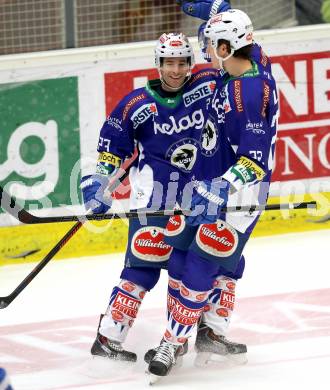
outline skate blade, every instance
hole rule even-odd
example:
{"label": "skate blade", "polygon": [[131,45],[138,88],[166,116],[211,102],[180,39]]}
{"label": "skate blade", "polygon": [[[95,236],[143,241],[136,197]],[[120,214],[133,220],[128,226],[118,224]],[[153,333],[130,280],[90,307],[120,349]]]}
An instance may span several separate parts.
{"label": "skate blade", "polygon": [[194,363],[195,367],[204,367],[208,365],[223,365],[224,367],[234,365],[242,365],[246,364],[248,360],[246,353],[236,354],[220,355],[209,352],[198,352],[195,358]]}
{"label": "skate blade", "polygon": [[198,352],[195,358],[194,362],[194,366],[201,368],[207,366],[210,360],[212,354],[209,352]]}
{"label": "skate blade", "polygon": [[160,381],[163,377],[155,375],[151,373],[148,373],[148,378],[149,376],[148,380],[149,386],[152,386]]}
{"label": "skate blade", "polygon": [[95,355],[91,355],[91,360],[95,362],[99,362],[103,364],[112,364],[115,366],[113,367],[118,367],[122,366],[123,368],[127,367],[131,367],[135,365],[136,363],[136,361],[125,360],[115,359],[111,359],[107,357]]}
{"label": "skate blade", "polygon": [[145,374],[146,372],[147,383],[151,386],[156,383],[165,378],[169,376],[170,372],[172,374],[174,374],[178,368],[182,367],[183,363],[183,356],[178,356],[175,364],[167,375],[163,376],[160,376],[153,374],[146,369]]}
{"label": "skate blade", "polygon": [[161,380],[161,379],[165,377],[161,376],[158,376],[154,374],[153,374],[146,369],[145,373],[146,375],[146,383],[150,386],[154,385],[155,384]]}
{"label": "skate blade", "polygon": [[230,361],[237,365],[242,365],[247,364],[248,360],[247,355],[247,353],[242,353],[238,354],[230,354],[226,356],[228,360],[229,361]]}

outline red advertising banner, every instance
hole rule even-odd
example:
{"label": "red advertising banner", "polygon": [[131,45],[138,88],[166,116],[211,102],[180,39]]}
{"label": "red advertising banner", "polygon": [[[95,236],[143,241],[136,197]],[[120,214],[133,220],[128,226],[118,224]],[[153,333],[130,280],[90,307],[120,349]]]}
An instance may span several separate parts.
{"label": "red advertising banner", "polygon": [[274,172],[272,177],[272,181],[284,181],[306,179],[311,179],[317,177],[325,177],[330,176],[330,126],[324,126],[304,128],[299,128],[298,125],[296,129],[279,131],[276,147],[275,166]]}
{"label": "red advertising banner", "polygon": [[325,119],[330,119],[330,51],[326,52],[312,53],[272,57],[272,70],[278,86],[280,103],[280,124],[287,123],[309,121],[315,121]]}

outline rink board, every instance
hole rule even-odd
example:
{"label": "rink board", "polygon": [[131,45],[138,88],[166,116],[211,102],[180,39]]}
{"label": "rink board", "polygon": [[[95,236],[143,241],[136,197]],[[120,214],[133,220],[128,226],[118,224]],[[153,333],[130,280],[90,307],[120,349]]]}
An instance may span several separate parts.
{"label": "rink board", "polygon": [[[9,227],[0,227],[1,238],[0,247],[0,266],[10,264],[38,261],[42,259],[73,225],[72,223],[57,223],[59,224],[24,225]],[[60,259],[110,253],[124,252],[127,244],[127,220],[115,220],[117,221],[93,222],[80,229],[76,234],[60,251],[54,259]],[[310,195],[305,195],[295,201],[305,201],[316,200],[321,207],[318,212],[305,210],[277,211],[268,211],[263,213],[253,233],[254,237],[268,236],[287,233],[326,229],[330,229],[330,220],[324,223],[315,222],[327,213],[330,215],[330,192]],[[293,198],[287,197],[283,198],[275,197],[269,199],[268,204],[286,203]]]}

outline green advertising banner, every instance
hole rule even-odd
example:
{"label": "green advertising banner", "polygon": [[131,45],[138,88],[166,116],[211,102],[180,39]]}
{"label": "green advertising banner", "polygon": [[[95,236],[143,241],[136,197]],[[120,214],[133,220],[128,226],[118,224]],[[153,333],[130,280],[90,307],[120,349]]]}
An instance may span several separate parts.
{"label": "green advertising banner", "polygon": [[[0,184],[19,198],[26,200],[25,205],[36,204],[41,208],[55,207],[72,204],[70,197],[70,176],[74,167],[78,179],[80,174],[80,164],[75,165],[80,159],[79,110],[78,87],[78,77],[69,77],[53,79],[5,84],[0,84]],[[79,180],[75,180],[76,194]]]}

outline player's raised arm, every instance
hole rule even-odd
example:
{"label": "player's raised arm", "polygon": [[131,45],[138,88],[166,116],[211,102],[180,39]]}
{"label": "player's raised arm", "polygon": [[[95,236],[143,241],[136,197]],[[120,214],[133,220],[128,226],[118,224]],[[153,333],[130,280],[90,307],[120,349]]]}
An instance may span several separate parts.
{"label": "player's raised arm", "polygon": [[198,18],[206,21],[218,13],[226,11],[231,8],[229,2],[222,0],[200,0],[190,1],[180,0],[182,1],[177,1],[180,5],[183,12],[190,16]]}

